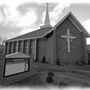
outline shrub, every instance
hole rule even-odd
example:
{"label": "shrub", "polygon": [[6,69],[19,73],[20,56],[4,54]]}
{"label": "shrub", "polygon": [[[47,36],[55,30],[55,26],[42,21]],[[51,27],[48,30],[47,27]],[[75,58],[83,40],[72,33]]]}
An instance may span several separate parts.
{"label": "shrub", "polygon": [[48,72],[48,76],[54,76],[54,73],[52,72]]}
{"label": "shrub", "polygon": [[50,71],[49,73],[48,71],[48,78],[47,76],[46,80],[48,83],[53,83],[55,81],[53,79],[54,73]]}
{"label": "shrub", "polygon": [[80,61],[82,65],[85,65],[86,64],[84,60]]}
{"label": "shrub", "polygon": [[49,83],[53,83],[53,81],[54,81],[52,76],[48,76],[46,79],[47,82]]}
{"label": "shrub", "polygon": [[84,60],[80,60],[82,61],[76,61],[75,65],[81,65],[79,66],[84,65],[86,64]]}

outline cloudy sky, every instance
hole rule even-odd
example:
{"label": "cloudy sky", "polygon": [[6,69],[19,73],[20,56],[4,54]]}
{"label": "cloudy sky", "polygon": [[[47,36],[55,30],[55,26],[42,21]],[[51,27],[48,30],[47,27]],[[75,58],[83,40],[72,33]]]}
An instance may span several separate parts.
{"label": "cloudy sky", "polygon": [[[62,15],[69,11],[72,11],[73,13],[81,23],[86,29],[90,34],[90,5],[90,0],[44,0],[46,1],[42,0],[0,0],[0,36],[2,36],[8,38],[8,39],[16,36],[21,35],[25,33],[27,33],[37,29],[42,25],[43,25],[44,21],[45,13],[45,7],[46,7],[45,3],[49,2],[49,12],[51,25],[54,26],[58,21],[61,17]],[[87,41],[88,45],[90,43],[90,39],[88,39]]]}

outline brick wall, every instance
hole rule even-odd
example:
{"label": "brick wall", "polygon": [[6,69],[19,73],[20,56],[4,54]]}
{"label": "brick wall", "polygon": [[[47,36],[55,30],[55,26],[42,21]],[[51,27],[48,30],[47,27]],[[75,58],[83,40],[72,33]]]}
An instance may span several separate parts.
{"label": "brick wall", "polygon": [[53,35],[51,36],[47,39],[47,54],[46,52],[47,56],[47,59],[50,64],[55,64],[54,61],[54,57],[53,59],[54,54],[53,56],[54,52],[53,54],[54,50],[53,37],[54,39]]}
{"label": "brick wall", "polygon": [[[55,57],[59,58],[60,61],[63,61],[63,63],[68,63],[66,64],[72,63],[70,64],[75,64],[76,61],[85,60],[84,45],[82,38],[82,35],[80,31],[73,25],[69,19],[66,19],[62,24],[57,27],[56,32],[56,54],[57,56]],[[68,53],[67,40],[66,39],[61,37],[61,35],[66,35],[67,31],[67,29],[69,29],[72,36],[73,36],[77,37],[71,41],[71,45],[70,49],[71,47],[71,51],[72,52]]]}
{"label": "brick wall", "polygon": [[44,55],[46,59],[46,55],[47,45],[47,39],[39,39],[38,42],[38,46],[37,50],[38,52],[37,51],[38,55],[38,61],[41,62],[42,62],[42,59]]}
{"label": "brick wall", "polygon": [[43,56],[45,56],[46,60],[46,62],[50,63],[51,64],[55,63],[53,61],[54,57],[53,59],[53,48],[54,50],[53,45],[53,35],[54,34],[50,35],[51,36],[45,39],[41,39],[37,41],[39,41],[38,44],[38,59],[41,63],[42,61]]}

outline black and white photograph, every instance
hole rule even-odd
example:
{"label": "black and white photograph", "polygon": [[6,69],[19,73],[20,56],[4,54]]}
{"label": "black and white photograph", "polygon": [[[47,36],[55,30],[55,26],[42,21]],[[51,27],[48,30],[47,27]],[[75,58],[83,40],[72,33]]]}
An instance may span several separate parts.
{"label": "black and white photograph", "polygon": [[33,89],[35,90],[40,89],[51,90],[49,89],[62,90],[74,90],[85,90],[85,89],[89,90],[90,86],[90,1],[88,0],[44,0],[0,0],[0,86],[1,90],[10,90],[14,89],[19,90],[28,90]]}

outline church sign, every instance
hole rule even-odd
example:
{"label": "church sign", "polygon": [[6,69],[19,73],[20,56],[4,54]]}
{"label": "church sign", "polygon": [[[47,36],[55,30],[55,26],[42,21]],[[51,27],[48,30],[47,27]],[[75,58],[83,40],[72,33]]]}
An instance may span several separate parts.
{"label": "church sign", "polygon": [[4,76],[9,76],[17,74],[28,71],[30,67],[29,66],[30,62],[29,64],[30,56],[28,55],[26,55],[22,53],[18,52],[8,55],[6,55],[5,61],[6,59],[5,64],[5,71]]}

